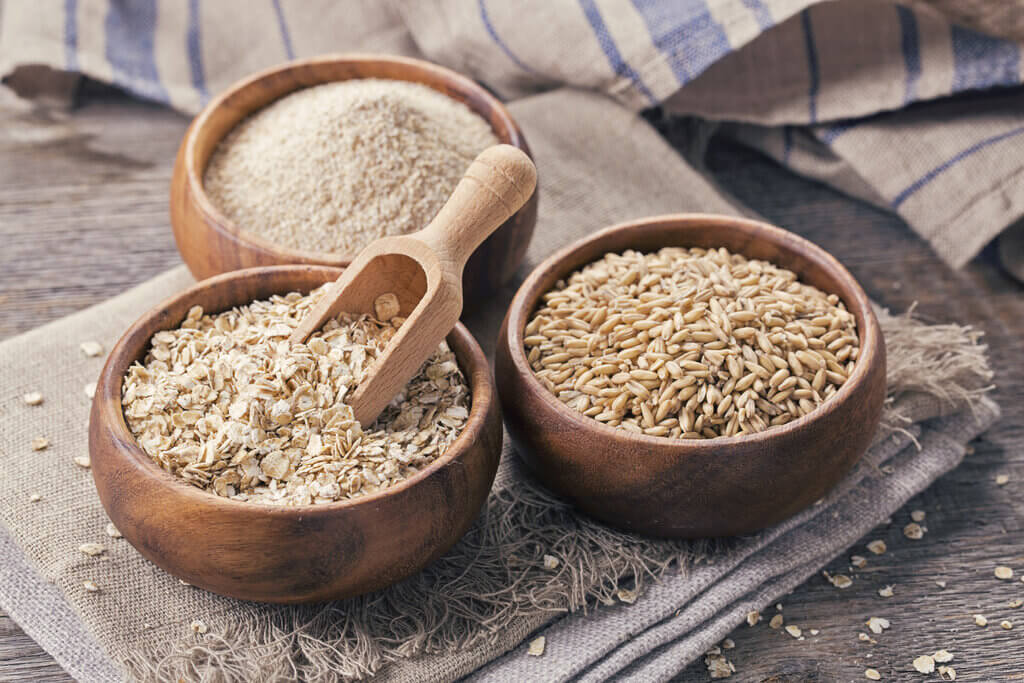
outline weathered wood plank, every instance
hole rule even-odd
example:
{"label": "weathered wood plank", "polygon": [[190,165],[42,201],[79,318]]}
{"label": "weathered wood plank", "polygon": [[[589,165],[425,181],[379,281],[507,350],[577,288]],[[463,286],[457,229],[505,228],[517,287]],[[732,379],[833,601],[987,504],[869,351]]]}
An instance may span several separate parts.
{"label": "weathered wood plank", "polygon": [[[789,176],[753,153],[723,145],[715,151],[713,169],[727,190],[771,220],[802,233],[838,255],[876,299],[898,311],[917,301],[921,313],[931,320],[973,322],[986,331],[1000,375],[998,396],[1006,413],[1000,423],[975,444],[975,454],[866,538],[885,538],[891,550],[880,558],[855,547],[870,562],[864,570],[848,570],[848,557],[838,558],[827,569],[854,575],[854,586],[840,592],[818,576],[783,600],[786,621],[821,632],[800,641],[764,625],[735,631],[736,648],[728,653],[744,681],[812,681],[863,680],[864,667],[878,668],[886,680],[923,680],[909,666],[914,656],[944,647],[955,653],[959,681],[1024,680],[1024,608],[1013,610],[1006,603],[1024,595],[1024,583],[999,583],[991,573],[998,562],[1024,571],[1024,361],[1019,338],[1024,334],[1024,298],[1021,287],[1000,272],[989,253],[959,273],[950,272],[903,224],[887,214],[842,198],[826,188]],[[108,94],[91,100],[68,117],[42,111],[0,110],[0,339],[106,299],[178,263],[167,220],[167,194],[172,158],[187,121],[177,114]],[[0,680],[68,680],[62,670],[6,617],[0,617]],[[920,542],[904,539],[900,532],[912,508],[927,510],[927,534]],[[889,618],[893,625],[873,646],[856,639],[869,615]],[[679,678],[685,681],[708,680],[699,661]],[[969,618],[975,611],[987,614],[991,625],[981,630]],[[997,622],[1016,614],[1014,631],[1002,631]],[[877,588],[894,583],[895,597],[879,598]],[[993,484],[999,472],[1011,476],[1006,487]]]}
{"label": "weathered wood plank", "polygon": [[0,615],[0,681],[30,681],[48,683],[64,683],[70,679],[60,666],[30,638],[22,632],[15,622],[5,615]]}

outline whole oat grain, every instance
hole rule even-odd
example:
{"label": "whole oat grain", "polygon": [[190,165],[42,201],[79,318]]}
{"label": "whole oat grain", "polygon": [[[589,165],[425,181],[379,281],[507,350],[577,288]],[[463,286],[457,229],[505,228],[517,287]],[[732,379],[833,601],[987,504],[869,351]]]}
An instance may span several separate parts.
{"label": "whole oat grain", "polygon": [[126,421],[144,451],[163,468],[190,484],[220,496],[277,505],[319,504],[379,491],[416,473],[441,456],[467,423],[470,403],[469,388],[453,354],[444,342],[370,428],[362,430],[344,399],[354,389],[403,320],[397,317],[386,323],[367,316],[342,316],[329,322],[305,344],[291,345],[287,338],[323,292],[323,287],[306,296],[292,293],[209,316],[195,306],[179,328],[156,333],[144,361],[131,366],[124,380],[122,401]]}
{"label": "whole oat grain", "polygon": [[238,226],[283,246],[299,249],[354,254],[371,241],[382,236],[406,234],[426,226],[448,198],[474,158],[487,147],[498,142],[488,122],[460,102],[421,84],[394,80],[358,79],[309,87],[284,97],[241,121],[215,148],[204,174],[204,188],[216,207]]}
{"label": "whole oat grain", "polygon": [[793,272],[721,249],[665,248],[653,253],[611,253],[575,272],[546,293],[524,330],[524,345],[531,368],[541,383],[567,406],[604,424],[643,434],[677,438],[710,438],[759,432],[806,415],[834,395],[853,370],[860,349],[855,320],[837,297],[800,282]]}

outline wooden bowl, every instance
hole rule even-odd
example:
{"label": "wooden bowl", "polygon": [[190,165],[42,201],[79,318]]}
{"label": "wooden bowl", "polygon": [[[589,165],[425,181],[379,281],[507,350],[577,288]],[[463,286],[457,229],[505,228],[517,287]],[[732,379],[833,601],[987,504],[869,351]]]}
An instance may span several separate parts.
{"label": "wooden bowl", "polygon": [[[505,107],[481,86],[455,72],[422,60],[380,55],[334,55],[296,61],[260,72],[238,83],[211,102],[192,122],[179,149],[171,183],[170,217],[179,252],[197,280],[248,267],[289,264],[307,264],[345,267],[355,254],[337,254],[293,249],[274,243],[233,223],[216,208],[203,187],[203,176],[208,160],[219,142],[240,120],[283,96],[306,87],[331,82],[363,78],[381,78],[421,83],[461,102],[488,121],[500,142],[510,144],[530,154],[525,137]],[[524,257],[536,223],[538,197],[536,191],[528,202],[478,248],[464,270],[465,310],[470,311],[484,302],[514,275]]]}
{"label": "wooden bowl", "polygon": [[188,485],[159,467],[141,450],[125,423],[121,405],[122,380],[130,364],[144,357],[153,333],[178,326],[192,306],[199,304],[208,312],[218,312],[250,301],[292,291],[306,292],[339,276],[339,269],[319,266],[282,266],[243,270],[208,279],[170,299],[139,319],[114,346],[99,380],[91,412],[89,441],[94,481],[102,503],[113,523],[139,552],[166,571],[194,585],[227,596],[258,601],[290,603],[336,599],[376,590],[410,576],[449,549],[468,529],[486,499],[499,462],[502,440],[500,412],[488,364],[477,342],[460,323],[447,338],[468,380],[472,391],[470,416],[464,430],[439,459],[412,477],[388,489],[356,499],[321,505],[279,507],[221,498]]}
{"label": "wooden bowl", "polygon": [[[885,395],[885,344],[868,298],[847,270],[825,251],[801,237],[767,224],[739,218],[690,214],[647,218],[602,230],[552,255],[531,273],[513,299],[501,330],[496,357],[496,373],[506,426],[519,454],[543,484],[570,500],[583,511],[614,526],[643,534],[677,538],[727,536],[755,531],[774,524],[809,506],[835,485],[867,448],[877,428]],[[651,252],[665,246],[724,247],[752,258],[767,260],[796,272],[804,282],[839,295],[856,318],[861,345],[856,369],[833,397],[810,414],[759,434],[703,440],[681,440],[635,434],[606,425],[566,407],[535,378],[524,353],[523,331],[541,296],[563,277],[608,253],[632,249]]]}

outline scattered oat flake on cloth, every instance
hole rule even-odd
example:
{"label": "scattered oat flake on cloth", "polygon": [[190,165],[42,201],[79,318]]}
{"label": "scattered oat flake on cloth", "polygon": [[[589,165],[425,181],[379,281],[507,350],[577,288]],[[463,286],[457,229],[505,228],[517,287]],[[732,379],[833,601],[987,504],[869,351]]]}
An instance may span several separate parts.
{"label": "scattered oat flake on cloth", "polygon": [[87,456],[77,456],[73,458],[74,464],[81,468],[85,469],[89,469],[91,466],[91,459]]}
{"label": "scattered oat flake on cloth", "polygon": [[770,628],[774,629],[778,629],[782,627],[784,622],[783,615],[779,614],[773,616],[769,623]]}
{"label": "scattered oat flake on cloth", "polygon": [[552,570],[556,569],[560,563],[559,559],[551,555],[543,555],[543,564],[545,569]]}
{"label": "scattered oat flake on cloth", "polygon": [[529,655],[538,657],[544,654],[546,644],[546,640],[545,636],[540,636],[530,641],[528,648],[528,653]]}
{"label": "scattered oat flake on cloth", "polygon": [[785,627],[786,632],[794,638],[798,638],[802,635],[802,631],[799,626],[794,625],[790,625]]}
{"label": "scattered oat flake on cloth", "polygon": [[114,538],[123,538],[123,535],[121,533],[112,522],[108,522],[105,527],[105,532],[109,537]]}
{"label": "scattered oat flake on cloth", "polygon": [[913,665],[916,670],[921,673],[928,674],[935,671],[935,662],[931,656],[927,655],[923,655],[913,659]]}
{"label": "scattered oat flake on cloth", "polygon": [[1000,624],[1001,627],[1006,630],[1012,630],[1013,626],[1013,625],[1012,621],[1008,620],[1003,620]]}
{"label": "scattered oat flake on cloth", "polygon": [[995,482],[997,486],[1001,486],[1006,485],[1009,481],[1009,476],[1004,474],[1000,474],[995,477]]}
{"label": "scattered oat flake on cloth", "polygon": [[864,556],[858,555],[852,555],[850,558],[850,562],[853,567],[858,568],[864,568],[867,564],[867,560]]}
{"label": "scattered oat flake on cloth", "polygon": [[1004,580],[1009,580],[1013,578],[1014,573],[1013,569],[1007,566],[997,566],[994,571],[994,574],[997,579]]}
{"label": "scattered oat flake on cloth", "polygon": [[870,617],[865,623],[872,632],[876,634],[880,634],[886,629],[890,628],[890,622],[888,619],[879,617]]}
{"label": "scattered oat flake on cloth", "polygon": [[880,555],[885,553],[887,549],[886,543],[882,540],[876,540],[869,542],[866,546],[868,550],[877,555]]}
{"label": "scattered oat flake on cloth", "polygon": [[1018,608],[1024,605],[1024,600],[1020,599],[1014,599],[1007,605],[1011,608]]}
{"label": "scattered oat flake on cloth", "polygon": [[616,593],[616,597],[623,603],[628,604],[633,604],[636,602],[638,595],[638,590],[619,589]]}
{"label": "scattered oat flake on cloth", "polygon": [[756,625],[761,619],[760,612],[754,610],[747,613],[746,617],[746,621],[748,626],[752,627]]}
{"label": "scattered oat flake on cloth", "polygon": [[721,646],[722,649],[735,649],[735,643],[731,638],[727,638],[722,641]]}
{"label": "scattered oat flake on cloth", "polygon": [[980,614],[973,615],[974,622],[977,626],[981,627],[985,627],[988,623],[987,619],[984,615]]}
{"label": "scattered oat flake on cloth", "polygon": [[922,522],[926,517],[926,512],[922,510],[914,510],[910,513],[912,521],[917,522]]}
{"label": "scattered oat flake on cloth", "polygon": [[207,633],[208,629],[207,625],[203,621],[199,620],[193,620],[190,625],[190,629],[195,633],[200,635]]}
{"label": "scattered oat flake on cloth", "polygon": [[49,445],[49,440],[45,437],[40,436],[32,439],[31,443],[31,447],[33,451],[40,451],[46,449]]}
{"label": "scattered oat flake on cloth", "polygon": [[42,500],[42,496],[38,493],[32,493],[29,497],[29,501],[33,503],[38,502]]}
{"label": "scattered oat flake on cloth", "polygon": [[84,392],[86,396],[90,398],[94,398],[97,386],[96,382],[91,382],[84,385]]}
{"label": "scattered oat flake on cloth", "polygon": [[99,592],[100,588],[98,586],[94,581],[90,580],[85,580],[82,584],[83,588],[88,592],[93,593]]}
{"label": "scattered oat flake on cloth", "polygon": [[872,668],[865,669],[864,675],[868,680],[877,681],[881,680],[881,674],[877,670]]}
{"label": "scattered oat flake on cloth", "polygon": [[957,676],[956,671],[953,667],[939,666],[938,671],[941,679],[945,681],[955,681]]}
{"label": "scattered oat flake on cloth", "polygon": [[877,591],[880,597],[886,598],[893,597],[894,593],[892,585],[887,585]]}
{"label": "scattered oat flake on cloth", "polygon": [[41,393],[37,391],[33,391],[35,392],[30,392],[23,395],[23,401],[26,405],[33,406],[37,406],[43,403],[43,397]]}
{"label": "scattered oat flake on cloth", "polygon": [[954,659],[954,655],[947,650],[942,649],[935,652],[932,656],[933,660],[937,663],[948,663]]}
{"label": "scattered oat flake on cloth", "polygon": [[81,552],[87,555],[95,557],[103,553],[105,550],[104,546],[98,543],[92,542],[88,542],[80,545],[78,549]]}
{"label": "scattered oat flake on cloth", "polygon": [[858,638],[860,641],[867,642],[871,644],[877,644],[877,640],[874,639],[867,634],[862,632],[858,632]]}
{"label": "scattered oat flake on cloth", "polygon": [[943,588],[943,589],[947,587],[947,582],[943,580],[937,580],[935,582],[938,587]]}
{"label": "scattered oat flake on cloth", "polygon": [[101,355],[104,349],[103,345],[95,341],[85,341],[80,344],[81,352],[88,357],[96,357]]}

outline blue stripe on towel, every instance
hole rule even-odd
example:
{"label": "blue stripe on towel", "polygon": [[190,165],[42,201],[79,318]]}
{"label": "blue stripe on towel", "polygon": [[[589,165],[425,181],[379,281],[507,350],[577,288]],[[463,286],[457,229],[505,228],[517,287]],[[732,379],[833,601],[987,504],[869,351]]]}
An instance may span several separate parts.
{"label": "blue stripe on towel", "polygon": [[901,33],[901,47],[903,55],[906,73],[904,100],[905,105],[917,100],[917,84],[922,73],[918,24],[914,13],[911,9],[897,4],[896,9],[898,15]]}
{"label": "blue stripe on towel", "polygon": [[65,59],[65,69],[69,71],[78,71],[77,46],[78,39],[77,30],[77,0],[64,0],[64,37]]}
{"label": "blue stripe on towel", "polygon": [[209,97],[206,83],[202,56],[200,22],[200,0],[189,0],[188,28],[187,29],[186,44],[192,85],[199,95],[201,103],[205,104]]}
{"label": "blue stripe on towel", "polygon": [[698,76],[712,64],[731,52],[732,48],[723,27],[712,16],[705,0],[632,0],[634,5],[645,21],[653,43],[666,57],[680,85],[684,85]]}
{"label": "blue stripe on towel", "polygon": [[1024,133],[1024,125],[984,139],[963,150],[948,160],[934,168],[896,195],[890,204],[894,210],[915,193],[947,170],[961,161],[990,146],[997,143]]}
{"label": "blue stripe on towel", "polygon": [[838,122],[834,124],[823,127],[820,132],[819,139],[826,144],[830,145],[840,136],[856,126],[860,121],[852,119]]}
{"label": "blue stripe on towel", "polygon": [[522,62],[498,34],[491,20],[487,9],[485,0],[478,0],[478,7],[481,20],[488,34],[501,51],[519,68],[528,73],[539,76],[543,75]]}
{"label": "blue stripe on towel", "polygon": [[801,21],[804,34],[808,65],[808,111],[810,123],[817,123],[817,98],[820,86],[820,77],[818,57],[809,12],[806,8],[801,13]]}
{"label": "blue stripe on towel", "polygon": [[288,60],[295,60],[295,55],[289,31],[282,7],[279,0],[271,0],[275,11],[283,45]]}
{"label": "blue stripe on towel", "polygon": [[775,23],[769,9],[762,0],[742,0],[743,5],[753,13],[758,24],[763,31],[773,27]]}
{"label": "blue stripe on towel", "polygon": [[951,36],[954,65],[953,92],[1003,85],[1017,85],[1020,81],[1020,49],[1016,44],[954,25],[951,28]]}
{"label": "blue stripe on towel", "polygon": [[110,5],[105,18],[106,58],[112,69],[113,83],[137,95],[166,104],[169,100],[168,93],[160,81],[154,53],[157,11],[156,0],[110,0]]}
{"label": "blue stripe on towel", "polygon": [[578,0],[581,7],[594,33],[612,68],[617,75],[628,78],[633,82],[635,86],[648,100],[653,105],[657,104],[657,100],[644,83],[640,75],[624,60],[601,15],[593,0]]}

